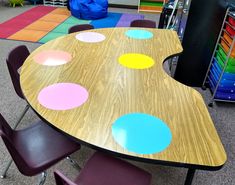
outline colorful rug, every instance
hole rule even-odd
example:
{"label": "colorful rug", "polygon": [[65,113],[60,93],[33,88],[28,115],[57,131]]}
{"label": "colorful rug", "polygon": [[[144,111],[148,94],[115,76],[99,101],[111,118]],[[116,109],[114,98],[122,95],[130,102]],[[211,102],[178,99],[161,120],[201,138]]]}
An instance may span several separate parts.
{"label": "colorful rug", "polygon": [[131,21],[137,19],[143,19],[145,16],[137,14],[115,13],[109,12],[107,17],[102,19],[94,20],[84,20],[78,19],[72,16],[69,11],[65,8],[61,8],[45,6],[37,6],[1,24],[0,25],[0,38],[4,39],[25,41],[43,43],[45,43],[60,36],[67,34],[69,27],[79,24],[92,24],[95,28],[116,27],[128,27]]}

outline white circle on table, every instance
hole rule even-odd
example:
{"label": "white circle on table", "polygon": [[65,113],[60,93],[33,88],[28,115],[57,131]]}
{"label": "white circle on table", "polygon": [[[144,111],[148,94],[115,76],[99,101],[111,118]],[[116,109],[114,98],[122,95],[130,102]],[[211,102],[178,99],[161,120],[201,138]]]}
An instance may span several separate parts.
{"label": "white circle on table", "polygon": [[80,32],[82,33],[78,33],[76,36],[76,40],[77,39],[80,41],[90,43],[94,43],[101,42],[106,39],[105,35],[101,34],[102,33],[92,32]]}

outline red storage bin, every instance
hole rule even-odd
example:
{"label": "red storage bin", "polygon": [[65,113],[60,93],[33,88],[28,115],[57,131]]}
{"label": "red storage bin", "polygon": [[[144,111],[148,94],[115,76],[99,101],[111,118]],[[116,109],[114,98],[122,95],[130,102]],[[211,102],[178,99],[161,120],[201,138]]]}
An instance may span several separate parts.
{"label": "red storage bin", "polygon": [[228,20],[229,22],[232,26],[235,26],[235,20],[231,17],[230,16]]}
{"label": "red storage bin", "polygon": [[235,31],[232,27],[227,24],[226,25],[226,31],[233,37],[235,35]]}

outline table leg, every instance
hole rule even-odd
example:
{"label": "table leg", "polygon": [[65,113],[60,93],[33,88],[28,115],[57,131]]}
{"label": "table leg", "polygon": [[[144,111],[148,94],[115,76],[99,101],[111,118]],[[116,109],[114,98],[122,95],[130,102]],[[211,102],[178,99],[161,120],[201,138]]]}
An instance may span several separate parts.
{"label": "table leg", "polygon": [[183,185],[192,185],[193,178],[196,170],[194,169],[190,169],[189,167],[187,174],[186,181],[185,179],[185,184]]}

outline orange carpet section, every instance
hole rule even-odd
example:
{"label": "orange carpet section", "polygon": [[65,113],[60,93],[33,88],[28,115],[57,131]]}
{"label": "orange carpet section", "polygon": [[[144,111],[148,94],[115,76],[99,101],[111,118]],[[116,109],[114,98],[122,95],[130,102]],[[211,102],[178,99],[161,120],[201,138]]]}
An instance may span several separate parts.
{"label": "orange carpet section", "polygon": [[31,30],[23,29],[19,31],[9,37],[8,38],[8,39],[17,40],[25,40],[33,42],[36,42],[48,33],[47,31],[43,31]]}
{"label": "orange carpet section", "polygon": [[60,24],[59,22],[50,22],[50,23],[49,25],[47,21],[39,20],[35,22],[24,28],[24,29],[29,30],[35,30],[44,31],[48,31],[48,32],[50,31]]}
{"label": "orange carpet section", "polygon": [[70,11],[69,11],[65,8],[58,8],[54,10],[50,13],[55,14],[66,15],[70,16],[71,15]]}
{"label": "orange carpet section", "polygon": [[[69,18],[71,14],[70,13],[66,8],[57,8],[48,14],[42,17],[36,21],[31,24],[27,26],[23,29],[8,37],[8,39],[19,40],[25,40],[33,42],[36,42],[46,35],[52,30],[68,18]],[[47,23],[50,22],[49,24]]]}
{"label": "orange carpet section", "polygon": [[70,15],[63,15],[50,13],[46,15],[39,19],[40,20],[42,20],[50,22],[59,22],[60,23],[67,19],[69,16]]}

